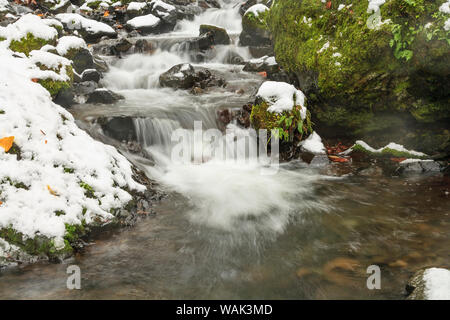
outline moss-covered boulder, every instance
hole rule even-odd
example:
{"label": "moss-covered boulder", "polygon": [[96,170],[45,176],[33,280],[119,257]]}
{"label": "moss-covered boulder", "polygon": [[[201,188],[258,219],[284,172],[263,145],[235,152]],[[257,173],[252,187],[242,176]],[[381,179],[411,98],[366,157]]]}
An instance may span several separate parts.
{"label": "moss-covered boulder", "polygon": [[269,11],[268,7],[262,4],[256,4],[247,10],[242,18],[242,27],[243,29],[240,35],[239,39],[242,46],[256,46],[271,45],[271,39],[269,29],[266,22],[266,18]]}
{"label": "moss-covered boulder", "polygon": [[267,130],[267,143],[275,137],[280,139],[280,152],[282,160],[287,160],[293,157],[298,143],[304,139],[313,132],[310,114],[306,107],[306,99],[303,93],[288,83],[271,81],[266,81],[261,86],[258,91],[255,102],[252,106],[250,117],[251,126],[258,131],[262,129]]}
{"label": "moss-covered boulder", "polygon": [[276,59],[287,71],[295,73],[302,89],[309,97],[310,109],[322,135],[345,135],[364,139],[371,143],[381,146],[391,141],[397,141],[426,152],[448,148],[450,136],[446,126],[450,113],[449,92],[447,85],[450,74],[450,49],[449,28],[445,26],[449,15],[441,7],[445,0],[388,0],[380,6],[368,1],[354,1],[336,0],[323,3],[315,0],[283,0],[274,2],[266,20],[273,37]]}
{"label": "moss-covered boulder", "polygon": [[70,60],[52,53],[39,50],[30,51],[30,59],[40,70],[35,72],[35,76],[34,81],[36,81],[40,84],[50,93],[52,97],[56,97],[60,91],[70,88],[73,82],[73,71]]}

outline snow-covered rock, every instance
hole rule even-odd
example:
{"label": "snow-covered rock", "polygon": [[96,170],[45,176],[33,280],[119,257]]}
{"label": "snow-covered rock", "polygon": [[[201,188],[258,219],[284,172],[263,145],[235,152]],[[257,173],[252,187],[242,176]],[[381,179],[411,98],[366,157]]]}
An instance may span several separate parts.
{"label": "snow-covered rock", "polygon": [[0,72],[9,76],[0,78],[0,138],[13,137],[14,145],[9,151],[0,146],[0,235],[11,234],[21,234],[23,240],[44,237],[49,240],[47,250],[60,250],[69,246],[63,239],[69,232],[68,226],[89,225],[96,223],[106,223],[114,218],[115,211],[125,206],[132,198],[128,190],[144,191],[145,187],[133,181],[131,164],[114,148],[94,140],[85,132],[77,127],[71,114],[61,107],[52,102],[50,94],[38,83],[31,80],[41,71],[35,62],[43,63],[50,67],[66,62],[63,58],[44,51],[32,51],[29,57],[14,57],[13,52],[0,42]]}
{"label": "snow-covered rock", "polygon": [[129,30],[138,30],[145,33],[158,33],[161,22],[161,19],[157,17],[152,14],[148,14],[148,15],[139,16],[132,19],[128,20],[126,24],[126,28]]}
{"label": "snow-covered rock", "polygon": [[445,268],[431,268],[423,269],[414,274],[414,275],[407,284],[406,289],[408,293],[408,299],[417,300],[450,300],[450,271]]}
{"label": "snow-covered rock", "polygon": [[101,37],[106,36],[114,39],[117,35],[113,28],[106,24],[98,21],[86,18],[78,14],[72,13],[63,13],[61,14],[57,14],[56,18],[62,22],[66,30],[70,30],[72,31],[77,30],[83,37],[87,42],[94,42],[98,41]]}
{"label": "snow-covered rock", "polygon": [[326,154],[326,149],[324,145],[320,136],[314,131],[308,138],[300,142],[301,150],[315,154]]}
{"label": "snow-covered rock", "polygon": [[59,55],[64,56],[66,56],[71,49],[75,49],[76,50],[82,48],[87,48],[86,42],[81,38],[80,37],[72,36],[64,36],[59,39],[57,44],[56,49]]}
{"label": "snow-covered rock", "polygon": [[298,90],[294,86],[284,82],[267,81],[262,84],[257,93],[257,98],[263,99],[269,106],[267,110],[268,112],[279,113],[292,110],[294,106],[298,105],[302,106],[301,111],[301,115],[302,119],[305,119],[307,110],[305,104],[305,96],[302,91]]}

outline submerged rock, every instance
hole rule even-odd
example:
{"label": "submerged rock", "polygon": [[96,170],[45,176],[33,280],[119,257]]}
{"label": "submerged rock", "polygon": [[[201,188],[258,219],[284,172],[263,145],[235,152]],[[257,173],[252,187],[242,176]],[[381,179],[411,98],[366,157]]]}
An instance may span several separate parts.
{"label": "submerged rock", "polygon": [[135,124],[134,126],[133,118],[129,117],[116,117],[112,118],[101,118],[96,121],[101,125],[102,129],[106,135],[110,137],[119,141],[136,141],[137,138],[136,133]]}
{"label": "submerged rock", "polygon": [[89,95],[87,101],[87,103],[94,103],[111,104],[119,100],[124,99],[122,95],[115,93],[110,90],[103,88],[98,88],[100,89],[96,89],[91,93]]}
{"label": "submerged rock", "polygon": [[101,74],[95,69],[85,69],[81,75],[81,81],[93,81],[97,83],[99,82],[101,78]]}

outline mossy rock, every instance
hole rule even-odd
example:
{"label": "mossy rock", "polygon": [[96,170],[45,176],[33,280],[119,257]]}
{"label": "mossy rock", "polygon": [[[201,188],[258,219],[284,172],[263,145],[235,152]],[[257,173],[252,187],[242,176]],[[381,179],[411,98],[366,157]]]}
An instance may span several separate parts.
{"label": "mossy rock", "polygon": [[259,103],[253,104],[250,116],[251,126],[257,130],[266,129],[268,133],[268,139],[273,129],[276,135],[286,142],[293,142],[295,139],[300,140],[307,137],[313,131],[312,127],[311,116],[308,110],[305,120],[303,120],[300,115],[300,111],[303,107],[299,105],[295,105],[290,111],[285,111],[281,113],[275,113],[267,111],[269,105],[264,101],[256,101]]}
{"label": "mossy rock", "polygon": [[[426,126],[434,132],[434,122],[444,123],[449,120],[450,114],[449,92],[446,85],[450,74],[450,43],[449,32],[442,27],[448,17],[439,11],[439,6],[446,1],[416,0],[389,0],[381,6],[381,18],[385,23],[375,28],[368,23],[371,13],[367,13],[368,1],[353,2],[349,8],[350,1],[331,1],[331,9],[323,2],[312,0],[286,0],[275,2],[266,19],[273,38],[277,62],[288,71],[296,74],[301,88],[309,97],[310,109],[318,120],[318,127],[330,128],[330,132],[341,132],[356,138],[362,138],[361,134],[374,137],[383,133],[382,127],[387,125],[378,119],[389,118],[392,125],[408,123],[410,133],[417,134],[418,127],[422,132]],[[336,9],[341,5],[348,5],[340,10]],[[380,143],[389,143],[388,139]]]}
{"label": "mossy rock", "polygon": [[47,40],[39,38],[34,37],[34,35],[28,32],[26,37],[19,40],[12,40],[9,46],[9,47],[12,51],[25,53],[28,56],[30,52],[34,50],[38,50],[47,44],[54,45],[56,44],[56,37],[55,39]]}
{"label": "mossy rock", "polygon": [[271,45],[271,37],[269,29],[266,20],[269,11],[264,11],[266,12],[262,12],[257,16],[252,12],[248,12],[243,16],[242,21],[242,27],[243,31],[240,35],[240,44],[243,46],[256,46]]}
{"label": "mossy rock", "polygon": [[[57,96],[57,95],[61,90],[68,89],[72,86],[73,82],[73,78],[74,76],[72,66],[65,66],[66,73],[70,80],[66,81],[60,81],[54,80],[50,78],[44,79],[38,79],[38,83],[42,85],[50,94],[53,98]],[[55,72],[60,72],[60,70],[55,70]]]}

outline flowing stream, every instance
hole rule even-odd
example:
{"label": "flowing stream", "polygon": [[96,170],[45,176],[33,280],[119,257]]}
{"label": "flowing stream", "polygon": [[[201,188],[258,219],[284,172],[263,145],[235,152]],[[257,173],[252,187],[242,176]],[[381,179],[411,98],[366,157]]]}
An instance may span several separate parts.
{"label": "flowing stream", "polygon": [[[241,30],[241,18],[235,0],[222,3],[222,9],[209,9],[191,21],[180,21],[172,33],[145,38],[159,45],[153,54],[134,54],[121,59],[112,59],[110,70],[102,81],[106,87],[126,97],[113,106],[80,106],[73,111],[80,121],[102,116],[125,115],[133,117],[139,142],[154,163],[144,167],[148,175],[160,183],[169,195],[155,207],[156,215],[140,221],[135,227],[103,234],[80,254],[63,264],[38,263],[0,272],[0,298],[50,298],[207,299],[288,299],[403,298],[405,281],[418,269],[429,265],[449,267],[449,224],[448,177],[439,176],[391,178],[378,173],[358,174],[351,165],[340,164],[309,165],[299,160],[280,165],[276,174],[262,174],[267,165],[251,157],[243,159],[238,156],[244,152],[233,141],[231,153],[238,159],[225,159],[215,153],[199,162],[173,160],[172,153],[175,144],[170,137],[179,129],[190,142],[202,143],[203,150],[218,150],[217,145],[193,134],[194,121],[201,121],[204,129],[221,129],[217,120],[217,111],[226,108],[237,108],[248,102],[264,79],[258,74],[242,72],[243,66],[226,63],[232,51],[247,60],[251,58],[247,48],[237,46],[237,36]],[[208,67],[215,75],[225,78],[229,85],[198,95],[159,86],[159,75],[178,63],[190,63],[196,67]],[[226,28],[234,42],[230,46],[214,46],[203,63],[197,63],[179,40],[197,36],[199,27],[204,22]],[[82,274],[82,290],[66,290],[66,268],[70,263],[80,266]],[[382,290],[367,290],[367,267],[374,264],[382,268]],[[231,125],[238,140],[246,135],[246,130]],[[229,137],[222,135],[220,140],[228,141]]]}

